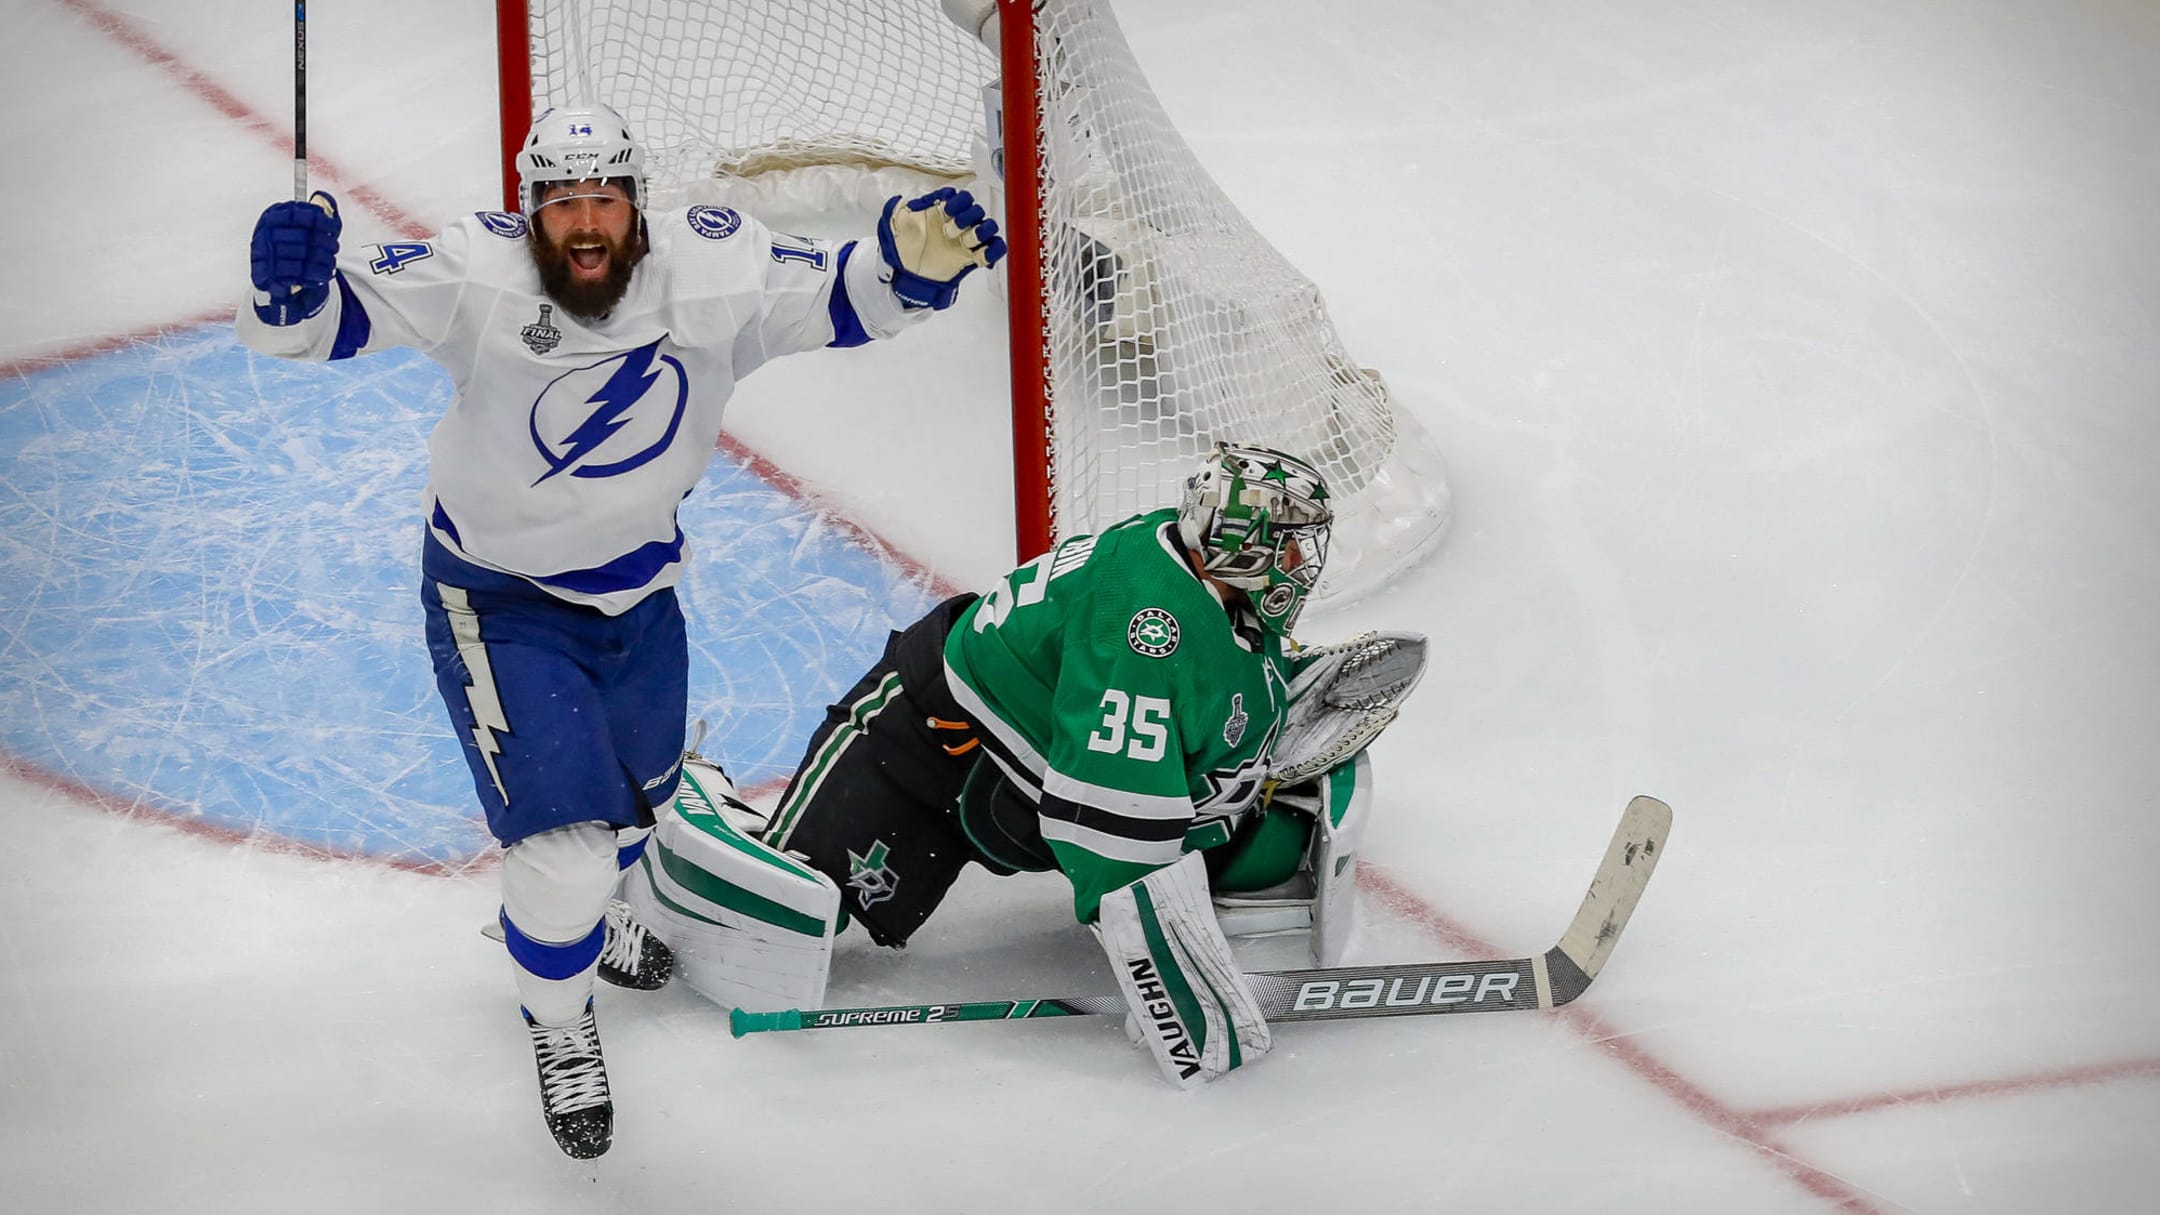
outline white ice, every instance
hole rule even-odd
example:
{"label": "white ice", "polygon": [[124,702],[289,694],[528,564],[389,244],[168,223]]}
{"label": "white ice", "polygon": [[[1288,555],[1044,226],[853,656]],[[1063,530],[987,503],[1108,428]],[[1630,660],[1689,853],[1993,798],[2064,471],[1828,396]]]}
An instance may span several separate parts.
{"label": "white ice", "polygon": [[[1283,1027],[1265,1064],[1190,1096],[1170,1091],[1109,1023],[1082,1021],[727,1038],[723,1014],[687,991],[600,994],[621,1134],[598,1164],[567,1162],[544,1135],[505,964],[476,930],[494,906],[493,875],[429,876],[198,837],[45,781],[0,779],[0,1203],[27,1212],[740,1211],[2124,1211],[2150,1209],[2160,1120],[2160,805],[2160,502],[2147,484],[2160,442],[2159,9],[2140,0],[1121,0],[1118,15],[1187,140],[1246,214],[1321,286],[1351,351],[1386,375],[1448,454],[1458,516],[1438,557],[1386,594],[1309,622],[1315,637],[1388,624],[1433,635],[1433,671],[1383,743],[1362,959],[1543,950],[1565,921],[1626,797],[1649,791],[1676,808],[1671,850],[1625,940],[1578,1012]],[[241,297],[247,229],[289,180],[290,28],[280,7],[211,0],[13,0],[0,50],[14,209],[0,236],[0,365],[225,312]],[[1002,379],[994,316],[980,304],[888,349],[806,357],[752,379],[730,413],[735,434],[958,585],[1005,565]],[[492,28],[485,6],[381,0],[311,12],[310,148],[347,201],[349,240],[380,240],[388,213],[429,225],[496,199]],[[903,955],[844,944],[834,1002],[1101,992],[1108,983],[1053,880],[971,881]]]}

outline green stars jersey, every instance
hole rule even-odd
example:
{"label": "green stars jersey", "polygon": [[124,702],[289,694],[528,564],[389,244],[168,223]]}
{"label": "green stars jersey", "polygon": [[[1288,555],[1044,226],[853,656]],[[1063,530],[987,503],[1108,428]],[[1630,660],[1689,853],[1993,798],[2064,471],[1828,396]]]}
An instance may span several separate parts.
{"label": "green stars jersey", "polygon": [[948,685],[957,702],[975,717],[994,760],[1038,804],[1040,833],[1074,886],[1076,913],[1092,922],[1100,896],[1196,850],[1227,842],[1240,816],[1254,805],[1263,786],[1266,760],[1287,704],[1291,664],[1280,637],[1266,631],[1242,600],[1233,610],[1194,572],[1178,539],[1174,508],[1126,519],[1096,536],[1076,537],[1014,571],[958,619],[944,643]]}

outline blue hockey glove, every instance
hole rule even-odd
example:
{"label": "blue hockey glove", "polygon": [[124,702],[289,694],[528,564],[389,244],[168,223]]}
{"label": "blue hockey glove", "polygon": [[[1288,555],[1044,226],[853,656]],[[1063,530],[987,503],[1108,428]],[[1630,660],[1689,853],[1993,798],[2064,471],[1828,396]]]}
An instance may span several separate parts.
{"label": "blue hockey glove", "polygon": [[1007,246],[994,220],[988,219],[982,206],[966,191],[945,186],[903,204],[898,195],[888,199],[878,224],[879,248],[892,274],[892,288],[906,306],[942,309],[950,307],[957,295],[959,281],[977,266],[992,267],[1007,254]]}
{"label": "blue hockey glove", "polygon": [[335,200],[326,192],[316,191],[308,202],[286,201],[270,205],[259,218],[251,240],[251,279],[257,291],[254,306],[258,318],[270,326],[290,326],[316,314],[326,304],[342,227]]}

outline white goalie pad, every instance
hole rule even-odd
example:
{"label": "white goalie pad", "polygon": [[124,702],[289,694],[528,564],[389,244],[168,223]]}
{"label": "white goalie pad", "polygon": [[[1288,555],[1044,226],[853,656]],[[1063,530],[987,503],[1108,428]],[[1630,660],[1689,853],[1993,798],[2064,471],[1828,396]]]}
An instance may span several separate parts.
{"label": "white goalie pad", "polygon": [[1342,963],[1355,927],[1355,886],[1357,854],[1370,812],[1372,783],[1370,755],[1362,751],[1326,773],[1295,788],[1277,790],[1272,803],[1308,813],[1316,820],[1302,861],[1292,877],[1275,887],[1243,894],[1216,896],[1214,906],[1225,935],[1234,938],[1273,936],[1305,931],[1313,966],[1328,967]]}
{"label": "white goalie pad", "polygon": [[1270,776],[1284,785],[1294,785],[1334,768],[1366,748],[1397,715],[1400,706],[1420,682],[1426,665],[1426,639],[1423,634],[1400,631],[1367,632],[1342,642],[1301,651],[1302,668],[1290,688],[1290,706],[1270,760]]}
{"label": "white goalie pad", "polygon": [[827,876],[751,837],[763,818],[739,799],[725,776],[710,763],[692,756],[685,760],[676,799],[663,811],[638,863],[625,874],[623,896],[643,923],[674,951],[676,971],[694,989],[721,1006],[764,1012],[822,1005],[841,902],[838,888]]}

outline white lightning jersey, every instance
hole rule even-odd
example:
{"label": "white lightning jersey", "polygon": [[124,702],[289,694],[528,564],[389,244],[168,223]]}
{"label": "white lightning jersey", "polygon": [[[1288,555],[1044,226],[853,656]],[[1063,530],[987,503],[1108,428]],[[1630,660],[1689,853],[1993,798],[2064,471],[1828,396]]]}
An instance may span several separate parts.
{"label": "white lightning jersey", "polygon": [[527,246],[526,219],[513,213],[483,212],[454,223],[431,242],[391,242],[342,252],[327,306],[301,324],[273,328],[242,304],[235,325],[243,342],[258,353],[305,360],[331,360],[401,346],[419,349],[450,372],[456,395],[429,440],[430,478],[422,508],[437,540],[475,564],[525,577],[560,597],[616,614],[679,579],[689,549],[676,521],[677,505],[696,485],[715,449],[725,405],[737,381],[776,355],[890,336],[930,312],[906,308],[892,292],[874,239],[844,245],[778,234],[727,207],[697,206],[646,215],[650,244],[622,301],[603,322],[570,317],[545,294]]}

